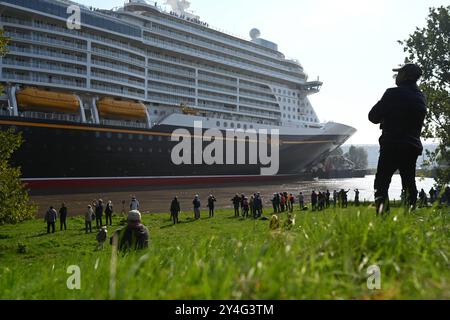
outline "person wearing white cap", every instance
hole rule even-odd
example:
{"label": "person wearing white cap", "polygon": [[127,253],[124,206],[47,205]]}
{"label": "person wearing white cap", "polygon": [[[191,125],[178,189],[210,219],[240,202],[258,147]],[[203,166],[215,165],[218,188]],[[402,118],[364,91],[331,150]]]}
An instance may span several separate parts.
{"label": "person wearing white cap", "polygon": [[113,245],[117,244],[119,251],[138,250],[148,248],[149,244],[149,230],[141,222],[141,213],[137,210],[132,210],[128,213],[127,222],[127,226],[123,228],[116,231],[111,239],[111,244]]}

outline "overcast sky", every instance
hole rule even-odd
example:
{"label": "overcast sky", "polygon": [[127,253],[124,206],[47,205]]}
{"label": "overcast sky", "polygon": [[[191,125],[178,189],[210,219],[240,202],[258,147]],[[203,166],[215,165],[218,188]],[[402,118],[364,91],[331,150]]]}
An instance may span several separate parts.
{"label": "overcast sky", "polygon": [[[367,120],[367,115],[373,105],[379,100],[386,89],[394,85],[392,68],[404,62],[403,47],[396,42],[405,39],[418,27],[424,27],[429,8],[448,5],[448,0],[339,0],[229,0],[225,1],[209,0],[192,0],[190,9],[211,25],[248,39],[250,29],[257,27],[261,32],[261,37],[277,43],[280,51],[289,57],[299,59],[308,75],[310,80],[320,79],[324,84],[321,92],[311,97],[311,101],[321,121],[332,121],[344,123],[354,127],[359,131],[347,142],[357,144],[376,144],[380,133],[378,127]],[[95,7],[107,9],[123,5],[124,0],[75,0],[76,2]],[[164,0],[157,3],[164,4]]]}

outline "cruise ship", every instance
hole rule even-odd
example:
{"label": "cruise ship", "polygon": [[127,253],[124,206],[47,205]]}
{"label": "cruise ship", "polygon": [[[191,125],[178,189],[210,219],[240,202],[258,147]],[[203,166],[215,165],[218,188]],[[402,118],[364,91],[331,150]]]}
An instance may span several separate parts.
{"label": "cruise ship", "polygon": [[[224,133],[232,131],[250,131],[279,130],[279,176],[297,175],[313,168],[355,133],[355,128],[333,122],[321,123],[308,97],[319,92],[323,82],[309,80],[301,64],[280,52],[276,43],[263,39],[257,29],[251,29],[249,40],[216,29],[189,10],[189,2],[184,0],[168,0],[165,5],[141,0],[128,0],[120,7],[105,11],[64,0],[0,0],[0,27],[10,39],[5,57],[0,58],[0,80],[3,90],[0,100],[0,130],[12,129],[23,134],[24,144],[13,157],[13,164],[21,167],[24,181],[32,188],[49,188],[115,185],[150,185],[212,181],[240,181],[260,178],[264,164],[250,162],[235,164],[173,163],[172,150],[178,144],[171,138],[174,130],[183,129],[195,134],[194,124],[201,122],[203,131],[217,129]],[[274,142],[269,137],[267,149]],[[203,148],[211,142],[202,141]]]}

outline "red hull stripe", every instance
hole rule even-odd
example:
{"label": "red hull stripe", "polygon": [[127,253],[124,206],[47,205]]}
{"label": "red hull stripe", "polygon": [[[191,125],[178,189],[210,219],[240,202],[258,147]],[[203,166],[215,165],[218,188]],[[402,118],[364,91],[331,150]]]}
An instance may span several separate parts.
{"label": "red hull stripe", "polygon": [[142,186],[157,186],[180,185],[184,185],[208,183],[244,182],[261,181],[269,181],[275,179],[285,177],[292,177],[291,175],[281,176],[258,176],[201,176],[197,177],[193,176],[189,177],[170,177],[126,178],[101,178],[47,179],[24,179],[22,180],[26,187],[34,190],[39,189],[62,188],[88,188],[111,187]]}

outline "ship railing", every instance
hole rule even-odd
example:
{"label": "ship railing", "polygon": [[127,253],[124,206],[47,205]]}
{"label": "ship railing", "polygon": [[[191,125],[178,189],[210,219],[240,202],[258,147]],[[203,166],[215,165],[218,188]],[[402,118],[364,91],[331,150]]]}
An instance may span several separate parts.
{"label": "ship railing", "polygon": [[145,72],[140,70],[136,70],[131,68],[129,68],[121,64],[117,63],[115,64],[107,62],[103,60],[100,59],[102,58],[96,58],[92,60],[92,64],[94,67],[97,66],[101,66],[109,68],[116,70],[118,69],[129,73],[136,73],[140,75],[141,76],[145,76]]}
{"label": "ship railing", "polygon": [[52,51],[34,48],[33,50],[26,48],[19,47],[14,45],[10,45],[7,50],[11,53],[18,52],[36,55],[43,55],[47,56],[60,58],[71,61],[75,60],[78,61],[82,62],[86,62],[86,58],[81,56],[65,54],[59,54]]}
{"label": "ship railing", "polygon": [[24,112],[19,112],[19,117],[26,118],[45,120],[55,120],[73,122],[81,122],[81,120],[80,116],[70,114],[50,113],[43,112],[29,111],[22,111]]}
{"label": "ship railing", "polygon": [[105,119],[101,119],[100,122],[102,125],[113,126],[118,126],[122,127],[135,128],[144,129],[148,127],[147,123],[133,121],[117,120]]}
{"label": "ship railing", "polygon": [[237,89],[232,90],[232,89],[227,88],[223,87],[219,87],[202,84],[199,84],[199,89],[204,89],[209,90],[207,89],[218,91],[220,92],[221,91],[237,95]]}
{"label": "ship railing", "polygon": [[[245,59],[274,67],[285,71],[292,72],[298,70],[292,67],[286,66],[281,63],[284,61],[274,57],[271,58],[267,57],[267,59],[273,59],[278,61],[274,62],[254,56],[250,54],[239,52],[235,50],[216,45],[212,43],[206,42],[202,40],[197,40],[190,37],[185,37],[175,33],[166,31],[160,28],[152,28],[151,31],[161,34],[169,36],[172,38],[187,42],[196,44],[209,49],[213,49],[217,51],[226,53],[233,56],[238,56]],[[298,60],[296,63],[299,64]]]}
{"label": "ship railing", "polygon": [[11,114],[8,110],[0,109],[0,116],[11,116]]}
{"label": "ship railing", "polygon": [[148,76],[149,83],[151,80],[158,81],[163,81],[171,83],[175,83],[179,84],[186,85],[193,87],[195,87],[195,81],[182,80],[173,78],[169,76],[160,76],[153,73],[150,73]]}

